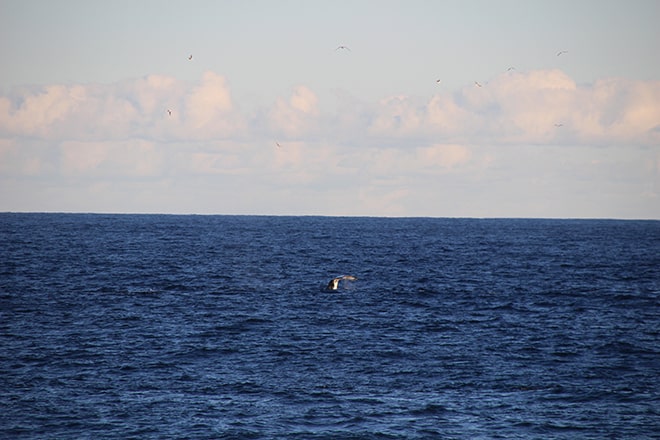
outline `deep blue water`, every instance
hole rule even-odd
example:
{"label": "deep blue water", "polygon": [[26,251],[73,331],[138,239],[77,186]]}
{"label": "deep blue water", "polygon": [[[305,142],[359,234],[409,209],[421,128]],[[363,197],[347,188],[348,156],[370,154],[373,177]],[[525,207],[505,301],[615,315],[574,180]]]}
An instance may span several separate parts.
{"label": "deep blue water", "polygon": [[[419,219],[220,216],[0,214],[0,438],[209,439],[351,439],[428,438],[459,439],[521,438],[608,439],[657,438],[660,431],[660,221]],[[358,276],[335,293],[321,290],[329,279],[342,273]]]}

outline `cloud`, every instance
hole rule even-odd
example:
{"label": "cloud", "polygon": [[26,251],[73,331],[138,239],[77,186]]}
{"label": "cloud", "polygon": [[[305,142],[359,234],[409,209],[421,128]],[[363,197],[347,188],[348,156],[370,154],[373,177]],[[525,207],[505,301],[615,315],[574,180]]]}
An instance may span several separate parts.
{"label": "cloud", "polygon": [[155,75],[109,84],[72,85],[55,85],[18,89],[12,95],[0,97],[0,136],[7,137],[21,136],[52,140],[106,141],[133,138],[151,138],[165,141],[183,139],[211,140],[235,135],[245,129],[245,122],[235,108],[225,78],[212,72],[206,72],[198,83],[187,83],[168,76]]}
{"label": "cloud", "polygon": [[615,78],[597,81],[593,84],[579,85],[559,69],[525,72],[508,72],[497,77],[480,87],[469,85],[451,95],[437,93],[426,104],[410,96],[396,96],[382,100],[377,107],[368,129],[371,134],[383,137],[408,137],[470,143],[511,144],[601,144],[632,143],[640,145],[657,145],[660,138],[656,129],[660,120],[660,81],[633,81]]}
{"label": "cloud", "polygon": [[[306,137],[332,136],[338,140],[363,139],[410,139],[429,145],[434,143],[549,144],[622,144],[657,145],[660,139],[660,81],[634,81],[616,78],[603,79],[591,84],[579,85],[560,70],[538,70],[528,72],[505,72],[479,87],[468,85],[450,94],[439,93],[426,100],[405,95],[388,97],[375,104],[361,106],[361,110],[332,115],[320,114],[318,96],[304,84],[294,88],[288,98],[278,98],[268,110],[250,109],[243,111],[234,103],[226,78],[216,73],[208,71],[196,82],[185,82],[169,76],[155,75],[108,84],[52,85],[20,88],[0,97],[0,138],[24,137],[60,141],[107,141],[140,138],[163,142],[190,140],[203,141],[255,136],[301,140]],[[264,113],[265,118],[249,116]]]}
{"label": "cloud", "polygon": [[90,142],[66,141],[60,144],[61,173],[66,176],[92,176],[96,177],[121,176],[136,177],[155,176],[161,174],[163,159],[162,154],[152,142],[138,139],[124,141]]}
{"label": "cloud", "polygon": [[419,107],[411,99],[406,96],[395,96],[381,100],[378,109],[368,129],[369,132],[376,135],[393,135],[398,137],[414,134],[422,128],[425,109]]}
{"label": "cloud", "polygon": [[[253,198],[271,206],[297,207],[300,203],[319,204],[315,212],[404,215],[421,206],[431,216],[436,208],[428,200],[476,215],[483,206],[497,207],[499,202],[493,195],[473,203],[468,188],[501,188],[504,194],[513,194],[505,182],[513,178],[523,193],[541,179],[536,188],[559,188],[556,182],[565,181],[604,180],[609,175],[626,176],[637,191],[657,200],[660,163],[652,147],[660,146],[660,82],[611,78],[580,85],[560,70],[508,71],[477,87],[472,85],[424,98],[402,94],[367,103],[343,94],[334,108],[303,84],[257,108],[243,109],[233,98],[227,78],[209,71],[192,83],[159,74],[107,84],[50,85],[18,88],[0,96],[0,176],[4,181],[65,182],[61,188],[69,188],[74,181],[104,189],[103,182],[137,181],[152,188],[176,187],[181,206],[199,206],[185,198],[186,188],[212,196],[216,190],[229,197],[235,194],[235,206],[246,207]],[[629,156],[630,164],[624,169],[614,166]],[[553,174],[546,174],[546,164],[555,159]],[[616,149],[618,156],[606,157],[602,153]],[[556,206],[561,206],[561,197],[554,194]],[[595,184],[583,191],[590,195]],[[559,156],[555,147],[565,147]]]}
{"label": "cloud", "polygon": [[569,121],[576,129],[579,137],[583,142],[607,142],[607,140],[652,145],[657,145],[660,138],[654,129],[660,120],[660,82],[636,82],[620,79],[598,80],[593,86],[584,89],[575,101],[576,105]]}
{"label": "cloud", "polygon": [[302,85],[295,88],[288,100],[279,98],[271,109],[268,115],[269,128],[275,133],[283,136],[287,138],[298,138],[313,131],[317,127],[319,111],[318,106],[318,97],[308,88]]}
{"label": "cloud", "polygon": [[420,167],[431,167],[437,169],[451,169],[467,163],[470,159],[472,155],[471,151],[467,147],[460,145],[446,145],[439,144],[428,147],[420,148],[417,153],[417,157],[420,163]]}
{"label": "cloud", "polygon": [[[177,102],[182,99],[186,92],[185,88],[186,84],[179,81],[172,77],[160,75],[149,75],[147,77],[124,81],[118,85],[117,92],[128,101],[133,103],[141,115],[163,115],[166,109],[173,109],[177,107]],[[112,94],[112,85],[108,87],[107,93]]]}
{"label": "cloud", "polygon": [[186,128],[185,133],[197,139],[224,138],[238,133],[245,128],[245,124],[240,115],[235,112],[234,105],[225,78],[212,72],[206,72],[203,76],[201,83],[193,88],[185,99],[185,124]]}

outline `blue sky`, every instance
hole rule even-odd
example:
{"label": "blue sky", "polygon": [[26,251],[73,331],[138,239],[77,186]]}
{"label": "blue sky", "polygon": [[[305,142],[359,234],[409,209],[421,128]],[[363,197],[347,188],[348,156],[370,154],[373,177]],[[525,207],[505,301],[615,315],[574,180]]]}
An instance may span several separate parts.
{"label": "blue sky", "polygon": [[0,211],[47,211],[408,216],[660,218],[660,27],[660,3],[653,1],[342,1],[113,1],[0,1],[0,180]]}

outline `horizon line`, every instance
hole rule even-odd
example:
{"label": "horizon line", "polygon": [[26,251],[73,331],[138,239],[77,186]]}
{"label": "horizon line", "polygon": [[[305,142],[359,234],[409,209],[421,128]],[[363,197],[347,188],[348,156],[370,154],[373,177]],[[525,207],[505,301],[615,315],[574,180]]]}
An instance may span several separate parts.
{"label": "horizon line", "polygon": [[142,216],[200,216],[233,217],[289,217],[342,218],[407,219],[429,219],[484,220],[591,220],[614,221],[660,221],[660,218],[606,217],[566,217],[562,216],[552,217],[514,216],[441,216],[417,215],[373,215],[325,214],[282,214],[210,213],[178,213],[156,212],[105,212],[83,211],[0,211],[0,215],[86,215],[98,215],[119,216],[123,215]]}

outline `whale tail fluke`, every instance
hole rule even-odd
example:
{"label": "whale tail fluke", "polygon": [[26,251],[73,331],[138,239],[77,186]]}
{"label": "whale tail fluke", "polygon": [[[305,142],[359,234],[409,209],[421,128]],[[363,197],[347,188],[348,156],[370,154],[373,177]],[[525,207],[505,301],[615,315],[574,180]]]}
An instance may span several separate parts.
{"label": "whale tail fluke", "polygon": [[344,280],[353,281],[357,280],[357,277],[350,275],[344,275],[342,276],[336,277],[329,281],[328,286],[327,284],[326,290],[334,290],[332,291],[338,290],[339,284],[340,281]]}

